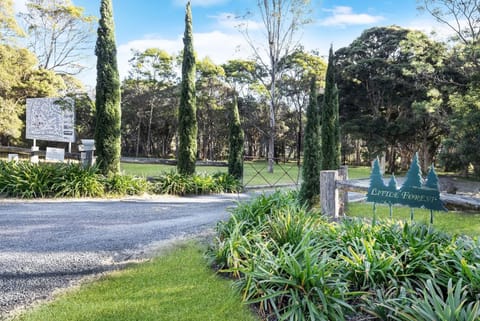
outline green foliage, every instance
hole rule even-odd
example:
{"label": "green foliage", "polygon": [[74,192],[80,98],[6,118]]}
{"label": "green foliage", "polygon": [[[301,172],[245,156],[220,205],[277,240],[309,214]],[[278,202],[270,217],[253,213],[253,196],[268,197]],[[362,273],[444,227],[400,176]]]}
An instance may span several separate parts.
{"label": "green foliage", "polygon": [[229,146],[228,169],[228,173],[239,180],[243,179],[243,164],[244,142],[244,134],[243,130],[241,126],[240,118],[238,110],[238,102],[235,94],[233,101],[230,113],[229,132]]}
{"label": "green foliage", "polygon": [[195,173],[195,163],[197,155],[197,136],[196,101],[195,76],[196,72],[195,59],[193,44],[192,19],[190,1],[186,5],[185,24],[183,57],[182,68],[182,76],[181,91],[179,113],[179,123],[178,132],[179,140],[177,169],[180,174],[185,175],[191,175]]}
{"label": "green foliage", "polygon": [[26,98],[31,97],[40,97],[55,96],[59,94],[59,91],[64,89],[65,85],[61,77],[49,70],[38,69],[38,61],[34,54],[26,49],[8,45],[0,44],[0,84],[0,141],[3,145],[7,145],[16,142],[20,139],[23,126],[22,118],[24,114]]}
{"label": "green foliage", "polygon": [[230,175],[223,173],[219,173],[212,175],[204,174],[184,175],[174,171],[162,173],[155,181],[152,190],[155,193],[160,194],[181,195],[220,193],[222,192],[233,193],[241,191],[242,187],[239,181]]}
{"label": "green foliage", "polygon": [[106,182],[105,183],[107,192],[111,194],[118,195],[139,195],[144,193],[148,191],[150,187],[147,181],[143,178],[129,175],[121,174],[115,174],[106,178]]}
{"label": "green foliage", "polygon": [[29,162],[2,162],[0,164],[0,194],[10,197],[29,198],[58,197],[101,197],[107,195],[134,195],[144,193],[148,188],[148,184],[144,178],[138,178],[126,175],[113,175],[107,178],[100,174],[98,167],[84,167],[79,164],[53,163],[47,163],[33,164]]}
{"label": "green foliage", "polygon": [[323,97],[323,102],[321,108],[321,157],[322,155],[321,168],[324,170],[337,170],[340,166],[340,135],[339,112],[339,108],[338,91],[335,79],[335,72],[333,48],[331,46],[329,53],[328,67],[327,68],[325,86],[325,93]]}
{"label": "green foliage", "polygon": [[328,221],[324,218],[299,206],[292,194],[275,193],[267,196],[263,195],[248,204],[241,204],[233,210],[229,221],[219,223],[216,229],[218,233],[210,253],[224,273],[228,273],[238,279],[236,283],[246,302],[256,304],[265,319],[274,318],[281,320],[350,320],[353,316],[367,319],[373,317],[384,320],[479,320],[479,292],[480,268],[479,257],[480,241],[465,237],[453,237],[435,230],[428,226],[389,221],[380,221],[374,226],[358,219],[347,219],[337,223]]}
{"label": "green foliage", "polygon": [[95,138],[97,161],[100,171],[106,176],[119,173],[120,169],[121,143],[121,120],[120,97],[120,84],[117,64],[113,12],[111,0],[101,0],[100,17],[96,47],[97,63],[96,108],[95,120],[96,124],[95,133]]}
{"label": "green foliage", "polygon": [[353,138],[365,141],[369,160],[388,148],[392,153],[389,172],[394,172],[396,156],[400,150],[422,150],[422,156],[428,154],[430,160],[425,160],[428,167],[439,146],[442,136],[449,132],[447,123],[449,111],[445,98],[451,89],[450,83],[444,87],[438,81],[438,77],[449,82],[456,68],[445,68],[446,49],[444,45],[430,39],[424,33],[394,26],[387,27],[374,27],[366,30],[347,47],[337,50],[335,54],[336,80],[339,89],[343,135],[352,135]]}
{"label": "green foliage", "polygon": [[56,164],[52,165],[45,165],[56,167],[58,172],[52,185],[52,189],[55,193],[55,197],[99,197],[104,195],[105,189],[103,176],[99,175],[98,168],[96,167],[86,167],[86,168],[79,164]]}
{"label": "green foliage", "polygon": [[300,201],[310,206],[314,204],[315,199],[319,197],[320,189],[320,175],[322,154],[321,147],[320,129],[319,126],[320,124],[318,102],[316,86],[316,79],[312,77],[310,85],[310,95],[309,104],[307,108],[307,123],[305,129],[305,137],[304,160],[302,170],[302,174],[303,180],[300,191],[299,196]]}

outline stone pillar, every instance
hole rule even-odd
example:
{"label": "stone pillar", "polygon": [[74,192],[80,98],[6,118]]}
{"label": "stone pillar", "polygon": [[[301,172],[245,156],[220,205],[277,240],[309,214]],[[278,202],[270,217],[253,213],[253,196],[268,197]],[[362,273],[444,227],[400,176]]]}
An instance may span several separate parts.
{"label": "stone pillar", "polygon": [[336,187],[336,182],[338,178],[338,171],[332,170],[325,171],[321,171],[320,176],[320,200],[321,210],[322,214],[329,216],[335,219],[339,217],[339,199],[338,190]]}

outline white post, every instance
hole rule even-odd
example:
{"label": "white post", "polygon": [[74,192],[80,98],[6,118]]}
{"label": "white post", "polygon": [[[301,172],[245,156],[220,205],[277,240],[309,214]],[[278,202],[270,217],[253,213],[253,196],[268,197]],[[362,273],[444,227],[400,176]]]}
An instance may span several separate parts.
{"label": "white post", "polygon": [[34,154],[35,152],[39,151],[39,147],[37,145],[36,147],[36,142],[34,139],[34,146],[31,147],[32,155],[30,159],[31,161],[31,163],[39,163],[39,156]]}
{"label": "white post", "polygon": [[338,171],[332,170],[325,171],[321,171],[320,176],[320,200],[321,210],[322,214],[330,216],[336,219],[339,217],[339,199],[338,190],[336,187],[336,182],[338,178]]}

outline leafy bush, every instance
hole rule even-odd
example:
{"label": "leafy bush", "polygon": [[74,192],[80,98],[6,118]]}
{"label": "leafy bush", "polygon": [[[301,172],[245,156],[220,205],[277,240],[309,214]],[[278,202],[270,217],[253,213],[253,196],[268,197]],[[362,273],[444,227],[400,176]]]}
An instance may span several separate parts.
{"label": "leafy bush", "polygon": [[61,174],[61,170],[57,167],[51,164],[47,164],[43,166],[32,164],[28,162],[0,162],[0,187],[1,185],[0,193],[10,197],[33,198],[50,196],[53,192],[51,188],[53,179]]}
{"label": "leafy bush", "polygon": [[204,174],[184,175],[180,174],[175,171],[170,172],[162,173],[155,181],[152,191],[157,194],[185,195],[192,194],[205,194],[226,192],[229,193],[241,191],[241,183],[230,175],[221,173],[212,175]]}
{"label": "leafy bush", "polygon": [[263,195],[232,210],[231,219],[217,224],[217,235],[209,253],[222,273],[227,273],[237,279],[236,283],[246,302],[256,304],[265,317],[283,320],[349,320],[356,317],[378,320],[480,320],[480,241],[465,237],[452,237],[428,226],[383,220],[374,226],[359,219],[347,219],[338,223],[329,221],[316,213],[307,211],[296,202],[295,192],[282,193],[276,192],[269,195]]}
{"label": "leafy bush", "polygon": [[97,167],[86,167],[86,168],[79,164],[57,164],[51,165],[56,167],[59,174],[52,178],[52,191],[55,197],[98,197],[103,196],[105,192],[103,176],[99,175]]}
{"label": "leafy bush", "polygon": [[35,164],[28,162],[0,162],[0,193],[9,197],[32,198],[55,197],[100,197],[105,195],[105,193],[125,195],[130,195],[142,193],[147,190],[148,185],[145,179],[128,176],[116,175],[106,178],[100,174],[97,167],[84,167],[80,164],[52,163],[45,163]]}
{"label": "leafy bush", "polygon": [[106,188],[108,193],[118,195],[139,195],[144,193],[149,190],[149,184],[144,178],[121,174],[115,174],[110,176],[106,180]]}

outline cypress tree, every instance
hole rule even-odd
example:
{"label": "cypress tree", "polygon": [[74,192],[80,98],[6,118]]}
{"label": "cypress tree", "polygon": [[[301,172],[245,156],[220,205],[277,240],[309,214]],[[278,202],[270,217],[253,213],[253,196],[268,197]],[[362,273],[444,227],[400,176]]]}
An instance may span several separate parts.
{"label": "cypress tree", "polygon": [[235,94],[230,112],[229,140],[228,173],[238,179],[241,180],[243,176],[243,163],[244,141],[244,134],[243,130],[241,126],[240,118],[238,108],[238,102]]}
{"label": "cypress tree", "polygon": [[305,203],[310,206],[314,204],[315,198],[319,196],[320,190],[321,149],[320,144],[319,112],[315,77],[311,79],[309,102],[306,113],[307,119],[305,128],[304,149],[304,161],[302,169],[303,182],[302,183],[299,194],[300,203]]}
{"label": "cypress tree", "polygon": [[335,81],[335,75],[333,55],[333,48],[330,47],[328,63],[326,74],[326,80],[324,97],[322,106],[321,121],[322,127],[321,125],[322,166],[322,170],[337,170],[340,166],[340,132],[339,117],[338,94],[338,90]]}
{"label": "cypress tree", "polygon": [[196,100],[195,77],[196,72],[195,59],[193,45],[192,22],[190,1],[188,1],[186,6],[185,25],[185,31],[183,40],[184,44],[182,68],[182,75],[181,92],[179,112],[179,125],[178,130],[179,140],[177,169],[180,174],[187,175],[191,175],[195,173],[195,165],[197,150],[197,130],[196,107]]}
{"label": "cypress tree", "polygon": [[117,63],[113,13],[111,0],[102,0],[100,10],[100,18],[95,52],[97,57],[97,78],[96,91],[95,140],[97,159],[101,172],[106,175],[117,173],[120,171],[121,141],[121,118],[120,95],[120,84]]}

